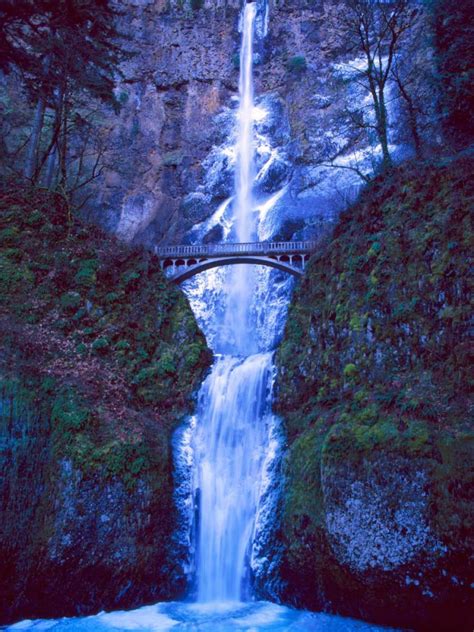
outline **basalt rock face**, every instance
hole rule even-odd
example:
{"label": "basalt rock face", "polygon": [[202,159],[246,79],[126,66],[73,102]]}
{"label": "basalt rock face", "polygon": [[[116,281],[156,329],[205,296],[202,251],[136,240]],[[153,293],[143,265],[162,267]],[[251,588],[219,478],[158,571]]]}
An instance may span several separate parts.
{"label": "basalt rock face", "polygon": [[[85,212],[129,242],[152,244],[182,242],[191,228],[212,216],[233,192],[235,156],[232,151],[238,90],[241,2],[206,1],[201,3],[127,2],[127,17],[122,26],[137,54],[124,66],[124,79],[117,87],[117,95],[123,106],[120,114],[104,118],[106,167]],[[258,0],[254,64],[256,104],[263,115],[257,121],[257,202],[266,203],[276,192],[284,191],[271,210],[277,231],[287,223],[301,222],[296,236],[313,235],[321,223],[330,222],[356,193],[362,180],[350,169],[335,169],[323,165],[337,154],[345,155],[343,163],[367,169],[378,150],[349,127],[344,111],[348,106],[362,103],[368,94],[349,79],[354,55],[338,18],[345,9],[344,0],[313,3],[302,0],[268,3]],[[433,67],[428,40],[420,35],[428,30],[427,17],[420,15],[413,36],[417,43],[417,101],[424,104],[420,125],[428,130],[436,97],[428,76]],[[411,151],[399,99],[389,94],[390,141],[395,157],[402,157]],[[408,39],[404,51],[413,57]],[[436,132],[425,135],[435,140]]]}
{"label": "basalt rock face", "polygon": [[164,280],[158,261],[145,252],[126,248],[97,229],[68,223],[68,211],[61,197],[37,191],[3,192],[0,199],[0,508],[0,621],[92,613],[104,609],[132,607],[181,595],[186,584],[180,545],[174,538],[178,517],[174,491],[171,439],[177,425],[193,410],[195,393],[212,358],[184,295]]}
{"label": "basalt rock face", "polygon": [[229,194],[229,190],[201,195],[202,200],[186,205],[186,196],[195,192],[204,177],[203,161],[209,152],[219,131],[217,123],[213,121],[223,103],[227,103],[237,88],[238,72],[232,62],[232,55],[238,48],[238,10],[234,7],[195,11],[153,2],[131,3],[127,7],[127,16],[121,28],[131,37],[131,44],[137,54],[124,69],[126,79],[117,89],[123,108],[119,117],[109,117],[110,135],[107,145],[108,168],[104,179],[100,184],[100,205],[92,204],[94,216],[125,240],[152,243],[164,238],[169,242],[181,240],[188,229],[211,213],[212,204]]}
{"label": "basalt rock face", "polygon": [[289,446],[283,462],[283,490],[275,530],[280,544],[267,565],[280,568],[256,579],[259,592],[302,607],[330,610],[386,624],[418,629],[469,630],[472,626],[473,561],[472,464],[473,447],[472,404],[468,389],[468,303],[469,245],[473,233],[467,215],[473,193],[464,176],[472,169],[472,160],[460,160],[451,165],[437,168],[414,163],[372,184],[357,203],[342,216],[333,235],[310,262],[307,273],[295,293],[282,343],[277,354],[276,410],[284,417]]}

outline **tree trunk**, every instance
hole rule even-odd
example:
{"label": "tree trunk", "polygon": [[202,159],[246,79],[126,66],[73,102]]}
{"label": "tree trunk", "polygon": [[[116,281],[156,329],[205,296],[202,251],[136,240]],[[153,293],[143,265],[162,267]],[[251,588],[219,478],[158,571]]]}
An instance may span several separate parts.
{"label": "tree trunk", "polygon": [[379,102],[377,128],[382,150],[384,168],[389,168],[392,166],[392,162],[388,145],[388,125],[384,91],[383,87],[379,87]]}
{"label": "tree trunk", "polygon": [[408,121],[414,145],[416,157],[422,160],[423,156],[423,152],[421,139],[418,127],[418,119],[416,109],[412,97],[404,85],[398,73],[394,73],[394,77],[399,89],[400,93],[406,104],[408,115]]}
{"label": "tree trunk", "polygon": [[58,145],[59,150],[60,184],[63,188],[66,188],[67,180],[67,122],[68,118],[67,97],[67,91],[65,87],[62,93],[62,126],[60,143]]}
{"label": "tree trunk", "polygon": [[58,152],[58,148],[59,136],[61,128],[63,100],[62,97],[62,90],[60,89],[56,92],[55,99],[55,114],[53,127],[50,141],[47,149],[44,154],[35,174],[35,179],[38,180],[44,165],[47,161],[46,185],[49,189],[52,178],[53,172]]}
{"label": "tree trunk", "polygon": [[416,112],[412,104],[408,104],[408,113],[410,129],[412,136],[414,144],[416,157],[419,159],[423,159],[423,151],[422,147],[421,140],[418,130],[418,122]]}
{"label": "tree trunk", "polygon": [[32,129],[24,171],[24,177],[32,181],[34,173],[35,173],[38,149],[43,126],[45,107],[45,99],[41,96],[38,100],[33,121],[33,125]]}
{"label": "tree trunk", "polygon": [[57,145],[55,144],[52,149],[48,157],[46,174],[45,185],[47,189],[51,189],[53,180],[56,163],[57,151]]}

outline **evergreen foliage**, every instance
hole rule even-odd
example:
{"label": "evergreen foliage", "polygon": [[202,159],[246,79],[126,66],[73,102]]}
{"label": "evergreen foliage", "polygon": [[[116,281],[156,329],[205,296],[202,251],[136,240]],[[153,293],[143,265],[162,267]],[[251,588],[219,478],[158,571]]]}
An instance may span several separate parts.
{"label": "evergreen foliage", "polygon": [[[118,11],[110,0],[19,0],[0,0],[0,68],[7,73],[14,71],[20,75],[32,102],[36,105],[24,174],[31,182],[36,182],[48,159],[50,163],[48,171],[54,170],[54,162],[58,159],[60,187],[67,190],[68,164],[68,140],[71,130],[85,123],[84,112],[77,111],[80,107],[87,109],[87,100],[97,99],[117,109],[121,106],[114,94],[115,78],[120,75],[119,64],[131,54],[124,51],[124,39],[115,26],[117,19],[122,13]],[[48,108],[54,111],[54,120],[45,152],[41,156],[39,151],[41,136],[45,121],[45,112]],[[53,175],[49,174],[45,176],[47,186],[51,185]],[[92,177],[98,175],[94,167]]]}
{"label": "evergreen foliage", "polygon": [[32,97],[46,96],[53,106],[55,90],[66,83],[70,84],[72,90],[84,90],[94,97],[113,103],[114,74],[125,52],[115,43],[119,35],[114,25],[117,18],[120,14],[109,0],[1,0],[0,5],[0,67],[5,73],[15,69],[20,70]]}

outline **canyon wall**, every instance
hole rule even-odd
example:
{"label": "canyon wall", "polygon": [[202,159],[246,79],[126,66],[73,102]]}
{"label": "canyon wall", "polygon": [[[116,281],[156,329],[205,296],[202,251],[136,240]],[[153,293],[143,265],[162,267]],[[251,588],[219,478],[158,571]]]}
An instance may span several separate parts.
{"label": "canyon wall", "polygon": [[[98,179],[86,212],[127,241],[151,244],[184,242],[191,228],[211,217],[232,194],[234,158],[231,152],[239,71],[239,2],[170,3],[147,1],[126,3],[127,17],[121,25],[136,53],[124,67],[124,76],[115,91],[122,106],[120,115],[104,114],[103,129],[106,151],[104,176]],[[360,62],[350,50],[348,35],[339,17],[345,10],[344,0],[313,2],[302,0],[265,3],[259,0],[254,68],[256,101],[260,112],[258,133],[265,135],[266,141],[257,145],[258,175],[256,197],[262,204],[279,191],[283,193],[271,209],[279,238],[313,235],[336,218],[338,212],[353,200],[362,182],[352,166],[368,174],[380,156],[376,141],[351,128],[346,110],[353,104],[368,103],[368,93],[351,80],[351,67]],[[413,40],[417,42],[416,65],[417,71],[416,90],[409,84],[419,103],[424,103],[420,124],[432,143],[441,142],[440,132],[427,132],[435,118],[436,92],[430,81],[434,68],[427,30],[427,16],[420,13],[410,37],[406,39],[404,53],[412,57]],[[391,148],[396,161],[413,152],[399,97],[392,91],[388,100]],[[344,167],[337,169],[327,165],[337,155]],[[219,229],[210,227],[209,241],[220,237]]]}
{"label": "canyon wall", "polygon": [[468,255],[472,234],[467,211],[474,194],[465,177],[472,168],[472,160],[459,160],[449,165],[415,170],[410,162],[390,176],[376,180],[341,218],[332,237],[311,260],[306,275],[294,295],[283,340],[277,354],[276,410],[283,416],[289,445],[282,463],[283,490],[275,531],[278,535],[267,567],[279,570],[256,575],[259,593],[304,607],[324,609],[400,627],[444,630],[472,628],[472,511],[472,399],[469,394]]}
{"label": "canyon wall", "polygon": [[27,193],[14,191],[0,196],[0,503],[2,519],[0,526],[0,621],[92,613],[104,609],[130,607],[178,596],[186,590],[183,543],[174,539],[178,518],[175,505],[171,440],[175,428],[193,410],[195,393],[212,358],[184,295],[164,280],[157,260],[140,250],[130,250],[97,229],[67,223],[67,209],[61,197],[38,191]]}

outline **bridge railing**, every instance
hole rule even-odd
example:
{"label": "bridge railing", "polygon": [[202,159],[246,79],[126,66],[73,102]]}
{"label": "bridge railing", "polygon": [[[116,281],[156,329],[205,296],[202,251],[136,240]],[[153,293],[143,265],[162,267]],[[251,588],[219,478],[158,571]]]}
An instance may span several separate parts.
{"label": "bridge railing", "polygon": [[292,241],[288,242],[259,242],[214,244],[184,245],[166,246],[157,246],[154,250],[156,255],[161,258],[199,257],[222,256],[240,254],[254,255],[255,254],[305,254],[315,249],[316,245],[316,241]]}

